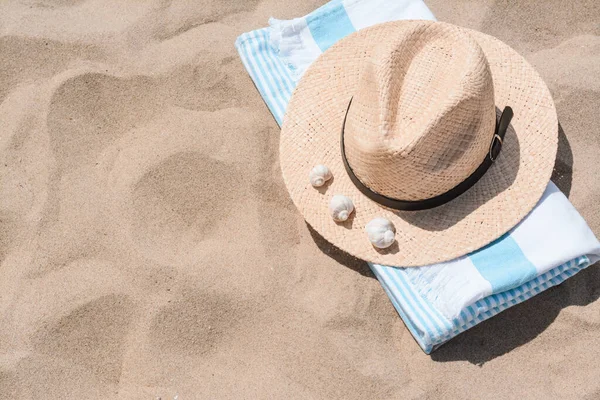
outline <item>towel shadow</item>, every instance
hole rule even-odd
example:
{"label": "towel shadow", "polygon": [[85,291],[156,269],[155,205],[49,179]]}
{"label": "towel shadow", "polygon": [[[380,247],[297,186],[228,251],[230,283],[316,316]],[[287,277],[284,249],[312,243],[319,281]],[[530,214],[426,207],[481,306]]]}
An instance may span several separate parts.
{"label": "towel shadow", "polygon": [[[587,268],[561,284],[546,291],[487,320],[454,338],[431,354],[431,360],[438,362],[465,360],[476,365],[481,365],[507,353],[531,341],[544,331],[556,318],[563,308],[570,306],[584,306],[600,299],[600,262]],[[571,189],[573,157],[570,145],[560,123],[558,129],[558,150],[552,180],[568,198]],[[376,279],[366,262],[352,256],[328,242],[307,223],[308,229],[313,239],[321,251],[342,265],[364,276]],[[512,140],[518,147],[518,140],[511,124],[507,133],[507,140]],[[438,222],[424,220],[420,216],[410,223],[418,224],[426,229],[427,224]],[[513,176],[508,176],[505,182],[505,190],[516,178],[516,168],[511,168],[515,171]],[[419,212],[407,213],[416,217]],[[475,209],[465,212],[463,218]],[[490,199],[499,192],[488,195]],[[518,159],[514,162],[519,163]]]}
{"label": "towel shadow", "polygon": [[308,229],[314,241],[322,252],[344,266],[364,276],[375,279],[376,278],[366,262],[350,255],[327,241],[307,223]]}
{"label": "towel shadow", "polygon": [[[398,216],[411,224],[430,231],[443,231],[455,225],[473,212],[483,204],[495,197],[500,193],[509,188],[516,178],[519,169],[520,161],[520,149],[518,136],[513,125],[511,123],[507,130],[504,141],[504,155],[510,154],[512,156],[504,158],[504,163],[500,166],[498,162],[490,167],[490,171],[494,168],[503,167],[503,171],[502,179],[498,180],[499,186],[492,190],[485,190],[479,202],[460,201],[463,197],[469,195],[467,193],[448,203],[431,210],[415,211],[401,211],[395,212]],[[501,110],[496,107],[496,112],[499,119],[501,114]],[[504,156],[501,152],[500,157]],[[460,204],[460,208],[456,206]]]}
{"label": "towel shadow", "polygon": [[432,360],[439,362],[465,360],[473,364],[481,365],[507,353],[527,343],[535,338],[547,328],[556,318],[561,310],[569,306],[585,306],[600,298],[600,264],[596,263],[557,286],[552,288],[485,321],[471,329],[461,334],[441,347],[431,355]]}
{"label": "towel shadow", "polygon": [[573,154],[567,138],[560,123],[559,122],[558,131],[558,148],[557,155],[551,179],[562,192],[568,197],[569,197],[571,189],[572,181]]}

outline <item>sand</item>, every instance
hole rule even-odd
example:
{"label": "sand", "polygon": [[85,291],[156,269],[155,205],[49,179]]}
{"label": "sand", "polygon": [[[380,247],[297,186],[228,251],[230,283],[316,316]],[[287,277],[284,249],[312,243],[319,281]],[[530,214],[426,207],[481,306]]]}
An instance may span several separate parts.
{"label": "sand", "polygon": [[[243,68],[232,43],[240,33],[266,25],[267,17],[290,18],[310,12],[325,0],[168,1],[22,0],[0,2],[0,399],[106,399],[313,398],[341,399],[554,398],[595,399],[600,398],[600,271],[595,265],[563,284],[501,314],[453,340],[431,356],[424,355],[409,334],[367,266],[327,244],[305,224],[285,191],[278,164],[278,128]],[[561,142],[554,179],[599,235],[600,166],[597,160],[600,149],[600,3],[596,1],[461,1],[431,0],[427,3],[439,19],[492,33],[518,50],[540,70],[555,98],[561,125]]]}

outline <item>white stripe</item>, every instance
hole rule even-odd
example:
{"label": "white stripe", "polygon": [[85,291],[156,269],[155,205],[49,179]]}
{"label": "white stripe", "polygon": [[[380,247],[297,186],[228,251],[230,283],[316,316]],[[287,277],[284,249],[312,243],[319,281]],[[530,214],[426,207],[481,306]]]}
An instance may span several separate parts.
{"label": "white stripe", "polygon": [[526,257],[536,268],[539,275],[557,266],[586,253],[600,253],[600,244],[583,219],[566,197],[554,184],[550,182],[540,201],[543,205],[536,208],[511,232],[511,236],[519,246]]}
{"label": "white stripe", "polygon": [[269,21],[271,25],[270,27],[271,43],[282,62],[290,72],[290,76],[297,82],[308,67],[322,52],[314,40],[306,22],[305,18],[297,18],[289,21],[280,21],[272,19]]}
{"label": "white stripe", "polygon": [[419,0],[397,0],[393,1],[387,0],[372,0],[368,1],[360,0],[344,0],[343,4],[349,18],[356,30],[362,29],[380,23],[404,19],[414,19],[435,20],[435,18],[423,1]]}

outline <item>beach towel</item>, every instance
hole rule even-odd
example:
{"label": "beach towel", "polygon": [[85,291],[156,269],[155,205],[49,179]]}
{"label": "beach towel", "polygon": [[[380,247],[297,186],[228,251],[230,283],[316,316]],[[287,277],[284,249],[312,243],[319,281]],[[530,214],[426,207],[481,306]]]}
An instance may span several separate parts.
{"label": "beach towel", "polygon": [[[583,219],[554,183],[550,182],[536,207],[520,224],[496,241],[473,253],[450,262],[415,268],[369,264],[372,270],[407,327],[424,352],[429,354],[450,339],[506,309],[526,300],[551,287],[557,285],[600,259],[600,244]],[[383,22],[404,19],[436,19],[422,0],[333,0],[304,17],[287,20],[270,19],[268,27],[242,34],[236,41],[236,47],[244,65],[278,124],[282,123],[287,105],[295,86],[308,66],[323,52],[336,41],[359,29]]]}

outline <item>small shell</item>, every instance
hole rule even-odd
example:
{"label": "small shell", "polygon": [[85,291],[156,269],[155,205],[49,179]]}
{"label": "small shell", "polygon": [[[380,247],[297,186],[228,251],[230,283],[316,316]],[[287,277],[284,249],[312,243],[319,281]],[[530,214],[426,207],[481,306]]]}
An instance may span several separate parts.
{"label": "small shell", "polygon": [[342,222],[347,220],[354,209],[353,203],[350,198],[342,195],[334,195],[330,201],[329,206],[329,210],[331,215],[334,220],[338,222]]}
{"label": "small shell", "polygon": [[377,217],[372,220],[366,224],[365,229],[368,235],[368,237],[373,246],[378,248],[383,249],[387,248],[391,246],[395,240],[395,228],[393,224],[387,219],[381,217]]}
{"label": "small shell", "polygon": [[324,185],[327,180],[331,179],[332,175],[328,167],[324,165],[316,165],[310,172],[309,176],[310,182],[313,187],[320,187]]}

